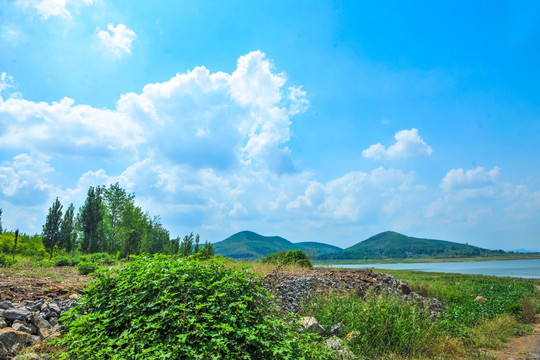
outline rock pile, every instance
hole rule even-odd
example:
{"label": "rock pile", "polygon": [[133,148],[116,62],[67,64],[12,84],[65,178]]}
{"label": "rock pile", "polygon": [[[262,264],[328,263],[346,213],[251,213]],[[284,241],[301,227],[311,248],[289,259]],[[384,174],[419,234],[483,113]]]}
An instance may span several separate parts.
{"label": "rock pile", "polygon": [[432,299],[425,298],[413,292],[406,281],[395,279],[392,275],[376,273],[369,269],[353,270],[333,270],[321,268],[301,272],[283,271],[276,271],[266,275],[263,280],[265,288],[276,297],[278,307],[284,310],[295,313],[299,311],[303,302],[318,295],[329,292],[342,292],[351,291],[363,298],[368,289],[372,289],[378,293],[385,292],[401,296],[405,299],[414,299],[418,301],[431,311],[432,316],[436,316],[445,309],[444,303],[434,298]]}
{"label": "rock pile", "polygon": [[24,348],[31,346],[41,341],[47,341],[58,336],[61,330],[58,320],[62,313],[72,308],[76,302],[76,298],[65,298],[49,301],[41,300],[31,301],[27,301],[20,303],[13,303],[9,301],[4,301],[0,302],[0,359],[10,359]]}

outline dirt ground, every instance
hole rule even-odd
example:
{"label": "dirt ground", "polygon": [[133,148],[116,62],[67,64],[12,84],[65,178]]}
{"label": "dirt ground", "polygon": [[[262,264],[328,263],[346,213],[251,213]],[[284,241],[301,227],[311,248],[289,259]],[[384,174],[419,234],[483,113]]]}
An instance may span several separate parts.
{"label": "dirt ground", "polygon": [[537,314],[536,322],[533,326],[533,330],[531,334],[515,338],[506,344],[504,348],[500,350],[488,352],[494,359],[501,360],[540,360],[540,316]]}
{"label": "dirt ground", "polygon": [[32,301],[40,299],[53,299],[63,297],[68,297],[74,294],[82,294],[91,280],[91,277],[78,275],[75,269],[70,267],[36,268],[27,265],[22,269],[6,269],[0,268],[0,301],[8,300],[12,302]]}

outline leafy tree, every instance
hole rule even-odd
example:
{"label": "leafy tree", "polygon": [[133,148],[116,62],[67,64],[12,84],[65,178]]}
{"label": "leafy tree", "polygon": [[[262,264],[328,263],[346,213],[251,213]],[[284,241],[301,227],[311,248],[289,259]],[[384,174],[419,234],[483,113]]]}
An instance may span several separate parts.
{"label": "leafy tree", "polygon": [[55,201],[52,205],[46,218],[46,222],[43,226],[43,243],[46,249],[48,249],[51,260],[53,254],[54,246],[58,244],[60,239],[60,224],[62,217],[62,205],[57,197]]}
{"label": "leafy tree", "polygon": [[0,207],[0,234],[4,233],[3,232],[1,219],[2,215],[2,210]]}
{"label": "leafy tree", "polygon": [[146,217],[141,208],[136,206],[132,203],[128,203],[125,209],[121,227],[122,228],[124,241],[122,245],[122,256],[127,257],[130,255],[136,255],[140,254],[142,241],[145,237],[146,229]]}
{"label": "leafy tree", "polygon": [[74,246],[75,235],[74,230],[74,205],[71,203],[65,213],[60,226],[60,234],[59,247],[66,249],[67,252],[71,252],[73,250]]}
{"label": "leafy tree", "polygon": [[188,235],[184,236],[184,237],[180,245],[179,251],[179,255],[185,257],[187,257],[193,253],[193,249],[194,237],[192,232],[188,237]]}
{"label": "leafy tree", "polygon": [[92,253],[100,251],[104,233],[103,214],[103,210],[101,194],[101,187],[90,187],[87,194],[87,197],[83,206],[80,210],[79,217],[79,222],[83,237],[81,243],[81,250],[85,253]]}
{"label": "leafy tree", "polygon": [[107,222],[109,230],[108,235],[108,240],[104,250],[108,251],[110,253],[118,251],[121,247],[124,240],[123,237],[126,234],[125,227],[130,225],[125,220],[129,206],[134,204],[134,200],[135,196],[132,194],[128,194],[117,182],[107,188],[103,188],[103,197],[106,208]]}

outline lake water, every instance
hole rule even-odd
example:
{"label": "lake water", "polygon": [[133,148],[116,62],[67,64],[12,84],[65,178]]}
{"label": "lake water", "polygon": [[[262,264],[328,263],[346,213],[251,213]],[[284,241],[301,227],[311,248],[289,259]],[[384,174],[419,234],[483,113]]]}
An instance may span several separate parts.
{"label": "lake water", "polygon": [[331,265],[331,267],[354,268],[370,268],[396,270],[410,270],[432,272],[475,274],[502,276],[507,276],[525,278],[533,278],[540,279],[540,259],[532,259],[528,260],[516,260],[494,261],[468,262],[452,262],[430,263],[410,263],[388,264],[361,264],[339,265]]}

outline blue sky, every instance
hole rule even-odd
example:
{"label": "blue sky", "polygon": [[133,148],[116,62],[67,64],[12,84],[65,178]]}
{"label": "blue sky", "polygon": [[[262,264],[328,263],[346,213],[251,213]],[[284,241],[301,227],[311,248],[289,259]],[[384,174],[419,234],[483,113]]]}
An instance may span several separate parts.
{"label": "blue sky", "polygon": [[48,208],[57,196],[66,205],[82,206],[88,187],[118,182],[135,195],[138,203],[152,215],[159,215],[173,237],[196,231],[206,240],[217,241],[246,228],[267,235],[279,235],[294,241],[320,241],[346,247],[384,230],[391,230],[414,236],[450,240],[490,248],[540,250],[540,66],[540,2],[453,2],[443,5],[431,2],[289,1],[208,1],[0,0],[0,205],[4,227],[39,233]]}

